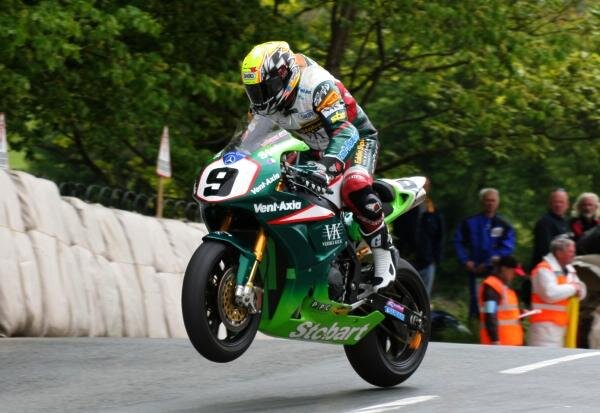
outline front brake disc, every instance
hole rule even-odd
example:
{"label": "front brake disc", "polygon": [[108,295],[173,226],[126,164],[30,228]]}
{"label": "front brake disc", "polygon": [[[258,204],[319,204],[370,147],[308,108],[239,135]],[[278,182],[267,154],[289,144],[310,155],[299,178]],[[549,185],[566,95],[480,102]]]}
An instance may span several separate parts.
{"label": "front brake disc", "polygon": [[218,308],[220,317],[227,330],[234,332],[238,332],[244,329],[250,321],[249,313],[247,308],[239,306],[236,302],[235,298],[236,280],[236,272],[235,268],[229,268],[221,279],[218,291]]}

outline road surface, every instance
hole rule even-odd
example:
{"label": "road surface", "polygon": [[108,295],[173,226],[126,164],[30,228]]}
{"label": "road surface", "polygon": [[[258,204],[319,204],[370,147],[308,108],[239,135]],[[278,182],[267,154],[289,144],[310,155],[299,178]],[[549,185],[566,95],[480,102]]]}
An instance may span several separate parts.
{"label": "road surface", "polygon": [[341,346],[274,339],[257,339],[244,356],[228,364],[216,364],[203,359],[185,339],[136,339],[70,338],[66,339],[10,338],[0,340],[0,412],[38,411],[43,412],[102,411],[119,412],[311,412],[351,412],[356,413],[397,412],[600,412],[600,392],[597,387],[600,375],[600,351],[576,349],[515,348],[442,343],[431,343],[424,361],[418,371],[403,384],[391,389],[375,388],[356,376],[346,359]]}

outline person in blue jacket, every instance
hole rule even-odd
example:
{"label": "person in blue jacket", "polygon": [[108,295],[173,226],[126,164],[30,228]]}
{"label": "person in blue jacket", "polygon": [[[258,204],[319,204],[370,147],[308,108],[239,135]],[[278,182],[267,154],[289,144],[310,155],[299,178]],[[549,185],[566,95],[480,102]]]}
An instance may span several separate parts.
{"label": "person in blue jacket", "polygon": [[477,301],[477,278],[481,278],[491,271],[495,262],[501,257],[512,255],[515,248],[516,238],[514,229],[508,221],[497,214],[499,203],[499,192],[493,188],[485,188],[478,192],[482,207],[482,212],[464,219],[457,228],[454,238],[454,244],[458,258],[468,273],[469,279],[469,293],[470,297],[469,310],[469,318],[479,318],[479,311]]}

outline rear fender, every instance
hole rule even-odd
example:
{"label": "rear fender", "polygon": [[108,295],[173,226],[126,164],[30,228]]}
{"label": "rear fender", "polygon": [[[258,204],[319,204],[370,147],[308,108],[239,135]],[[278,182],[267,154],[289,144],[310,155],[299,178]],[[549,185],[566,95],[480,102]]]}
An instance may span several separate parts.
{"label": "rear fender", "polygon": [[391,203],[392,208],[392,212],[385,216],[386,225],[392,222],[399,216],[405,213],[416,206],[422,203],[425,199],[426,193],[424,189],[426,178],[419,176],[395,179],[380,179],[390,185],[394,188],[395,195],[394,199]]}
{"label": "rear fender", "polygon": [[[425,177],[417,176],[413,177],[394,179],[377,179],[386,183],[393,189],[393,199],[389,204],[391,207],[391,212],[385,214],[384,221],[387,224],[391,224],[394,220],[414,207],[422,203],[425,199],[426,194],[424,187],[426,181]],[[344,212],[344,219],[348,232],[349,238],[355,241],[360,241],[362,237],[360,232],[358,223],[353,218],[352,213]]]}

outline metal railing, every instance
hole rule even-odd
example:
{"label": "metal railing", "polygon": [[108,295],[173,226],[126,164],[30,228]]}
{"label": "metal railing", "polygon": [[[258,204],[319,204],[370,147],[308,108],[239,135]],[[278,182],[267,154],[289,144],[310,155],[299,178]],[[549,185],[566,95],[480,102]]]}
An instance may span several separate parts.
{"label": "metal railing", "polygon": [[[96,184],[89,185],[73,182],[62,182],[57,185],[61,195],[76,197],[90,203],[98,203],[105,206],[125,210],[137,212],[145,215],[154,216],[156,213],[156,195],[151,195],[136,192],[122,188],[96,185]],[[189,221],[201,222],[201,217],[199,207],[195,201],[167,197],[163,199],[163,217],[168,218],[181,219],[185,219]]]}

